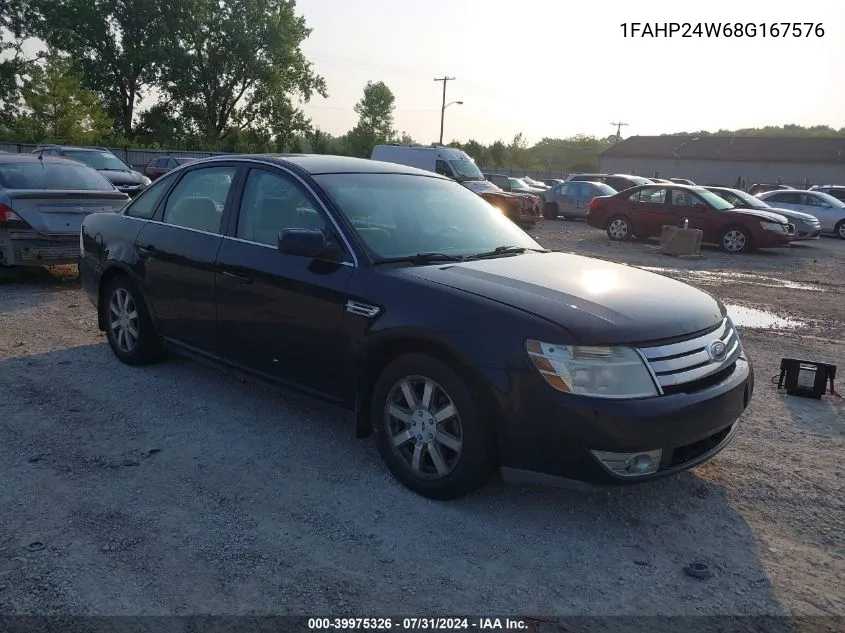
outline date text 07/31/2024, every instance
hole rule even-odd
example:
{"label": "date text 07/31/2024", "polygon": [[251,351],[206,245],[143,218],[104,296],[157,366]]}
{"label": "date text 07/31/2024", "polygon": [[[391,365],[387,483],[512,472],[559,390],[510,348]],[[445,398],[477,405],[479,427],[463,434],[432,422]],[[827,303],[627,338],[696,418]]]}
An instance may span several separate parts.
{"label": "date text 07/31/2024", "polygon": [[701,22],[697,23],[681,22],[646,23],[640,22],[626,22],[620,24],[624,38],[649,38],[670,37],[693,38],[753,38],[757,37],[768,38],[819,38],[824,36],[825,31],[822,23],[806,22],[763,22],[759,23],[725,22]]}
{"label": "date text 07/31/2024", "polygon": [[460,630],[529,630],[529,624],[525,619],[519,618],[497,617],[480,617],[476,618],[458,617],[414,617],[392,618],[375,617],[377,618],[308,618],[308,630],[341,630],[346,631],[379,630],[410,631],[420,630],[437,631]]}

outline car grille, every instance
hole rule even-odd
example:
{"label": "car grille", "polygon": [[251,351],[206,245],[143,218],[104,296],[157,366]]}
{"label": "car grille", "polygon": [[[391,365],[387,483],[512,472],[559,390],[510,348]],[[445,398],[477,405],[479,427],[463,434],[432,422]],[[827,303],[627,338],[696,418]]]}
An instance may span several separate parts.
{"label": "car grille", "polygon": [[[725,377],[732,373],[737,359],[742,354],[742,347],[736,330],[729,318],[725,318],[716,328],[692,338],[669,344],[638,348],[648,363],[663,393],[694,390],[708,386],[714,377]],[[725,347],[725,354],[720,358],[711,356],[711,346],[720,341]]]}

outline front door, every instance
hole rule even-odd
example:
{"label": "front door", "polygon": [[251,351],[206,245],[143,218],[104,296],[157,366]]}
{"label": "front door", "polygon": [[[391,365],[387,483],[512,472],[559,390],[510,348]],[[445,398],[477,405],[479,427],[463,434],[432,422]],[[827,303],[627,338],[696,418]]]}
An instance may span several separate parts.
{"label": "front door", "polygon": [[237,166],[224,164],[192,169],[184,173],[157,212],[156,221],[147,223],[136,238],[136,253],[143,266],[144,290],[150,301],[161,334],[190,347],[211,353],[216,351],[217,341],[215,305],[215,262],[222,240],[221,226],[231,203],[232,186],[237,170]]}
{"label": "front door", "polygon": [[705,201],[689,190],[673,189],[671,193],[671,213],[674,225],[683,228],[686,219],[689,229],[697,229],[702,231],[704,242],[713,243],[718,242],[721,237],[719,233],[721,217],[718,212],[710,208]]}
{"label": "front door", "polygon": [[290,384],[323,395],[340,397],[350,355],[350,344],[341,330],[347,301],[346,289],[355,270],[351,255],[342,263],[330,263],[278,252],[278,234],[284,229],[318,229],[338,245],[342,243],[323,209],[295,176],[279,168],[257,167],[249,169],[237,211],[217,258],[217,318],[221,335],[223,355],[232,362]]}

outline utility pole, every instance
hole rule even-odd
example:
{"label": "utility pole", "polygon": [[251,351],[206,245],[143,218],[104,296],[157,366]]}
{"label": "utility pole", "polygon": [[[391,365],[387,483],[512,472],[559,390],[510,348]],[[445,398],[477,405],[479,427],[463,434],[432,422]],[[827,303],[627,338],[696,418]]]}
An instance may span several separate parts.
{"label": "utility pole", "polygon": [[445,113],[446,105],[446,88],[448,81],[455,80],[455,77],[445,76],[441,78],[435,78],[434,81],[439,82],[443,82],[442,104],[441,111],[440,134],[440,138],[439,142],[441,146],[443,144],[444,122]]}
{"label": "utility pole", "polygon": [[612,122],[611,124],[612,126],[616,126],[617,130],[616,135],[616,144],[620,143],[621,137],[621,127],[623,126],[627,126],[630,124],[623,122]]}

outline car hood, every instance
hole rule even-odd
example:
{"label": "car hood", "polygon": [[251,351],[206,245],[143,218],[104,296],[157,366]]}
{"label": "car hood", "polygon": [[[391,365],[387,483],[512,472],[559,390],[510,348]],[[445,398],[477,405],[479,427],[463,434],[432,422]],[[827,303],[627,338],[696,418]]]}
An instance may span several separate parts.
{"label": "car hood", "polygon": [[585,344],[610,344],[639,343],[686,335],[714,326],[725,316],[724,306],[712,296],[687,284],[634,267],[572,254],[553,253],[534,253],[450,264],[403,268],[400,273],[477,295],[522,310],[560,325]]}
{"label": "car hood", "polygon": [[788,223],[788,219],[784,216],[779,214],[773,210],[771,211],[747,208],[734,208],[729,211],[730,213],[735,214],[747,215],[769,221],[783,223]]}
{"label": "car hood", "polygon": [[773,207],[771,211],[785,217],[789,220],[801,220],[813,223],[818,223],[818,218],[810,214],[793,210]]}
{"label": "car hood", "polygon": [[123,170],[99,170],[99,173],[109,180],[113,185],[139,185],[143,183],[143,176],[139,173],[135,171]]}

